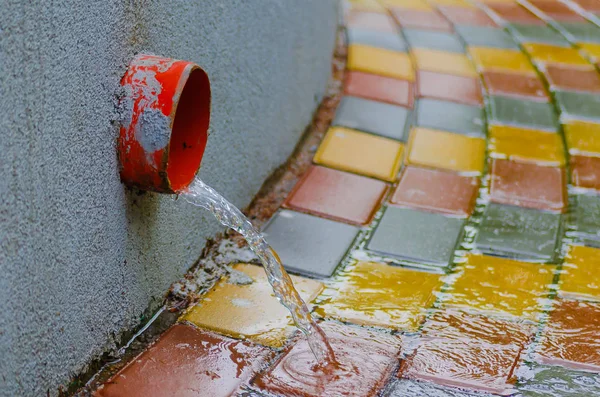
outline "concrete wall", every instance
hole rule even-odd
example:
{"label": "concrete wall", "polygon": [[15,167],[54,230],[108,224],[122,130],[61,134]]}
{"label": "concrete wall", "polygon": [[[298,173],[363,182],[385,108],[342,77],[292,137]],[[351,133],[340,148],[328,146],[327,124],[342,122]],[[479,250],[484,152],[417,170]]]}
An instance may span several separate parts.
{"label": "concrete wall", "polygon": [[114,95],[129,60],[139,51],[198,62],[210,75],[213,91],[211,134],[201,174],[204,179],[240,207],[246,206],[269,174],[288,157],[321,98],[329,76],[337,8],[337,0],[222,0],[218,1],[154,0],[74,0],[36,1],[0,0],[0,248],[0,396],[56,394],[56,388],[84,368],[89,360],[107,350],[121,331],[137,326],[146,308],[157,307],[170,284],[181,276],[199,256],[206,238],[221,230],[208,215],[180,201],[152,194],[137,195],[128,191],[119,181],[115,144],[117,133]]}

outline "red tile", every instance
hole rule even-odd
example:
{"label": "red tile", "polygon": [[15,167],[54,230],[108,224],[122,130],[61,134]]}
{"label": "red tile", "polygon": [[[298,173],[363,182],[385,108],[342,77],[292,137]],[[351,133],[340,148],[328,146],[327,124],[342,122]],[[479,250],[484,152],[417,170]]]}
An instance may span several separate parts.
{"label": "red tile", "polygon": [[542,357],[541,361],[547,364],[564,366],[579,369],[600,372],[600,303],[558,300],[554,309],[550,314],[546,329],[544,330],[539,352]]}
{"label": "red tile", "polygon": [[284,204],[288,208],[344,222],[361,225],[368,224],[379,206],[388,188],[387,184],[377,180],[324,167],[312,166],[294,189]]}
{"label": "red tile", "polygon": [[572,10],[566,5],[558,1],[538,0],[529,0],[533,5],[549,17],[554,20],[560,22],[586,22],[586,19]]}
{"label": "red tile", "polygon": [[424,11],[396,8],[391,10],[392,15],[401,26],[403,28],[408,28],[434,30],[448,32],[452,32],[453,30],[452,24],[438,12],[430,11]]}
{"label": "red tile", "polygon": [[409,166],[403,172],[398,186],[391,199],[391,203],[429,211],[461,216],[469,216],[472,212],[475,205],[479,183],[479,178],[461,176],[455,173]]}
{"label": "red tile", "polygon": [[545,75],[550,85],[556,88],[565,90],[574,91],[600,92],[600,74],[595,70],[572,69],[572,68],[547,65],[546,68]]}
{"label": "red tile", "polygon": [[346,22],[348,28],[356,28],[379,31],[386,32],[397,33],[397,29],[392,19],[386,14],[371,12],[352,11],[348,16]]}
{"label": "red tile", "polygon": [[493,27],[497,27],[497,24],[483,11],[479,9],[471,8],[448,6],[440,6],[439,9],[445,17],[455,25],[484,26]]}
{"label": "red tile", "polygon": [[402,363],[400,376],[430,381],[447,386],[471,389],[492,393],[507,394],[515,391],[511,388],[515,380],[513,372],[525,347],[531,338],[532,328],[526,325],[484,317],[474,316],[461,313],[445,312],[436,314],[428,320],[423,329],[421,338],[415,354]]}
{"label": "red tile", "polygon": [[487,71],[483,73],[483,79],[486,86],[487,90],[490,95],[498,95],[541,102],[548,102],[549,98],[548,94],[541,80],[536,76]]}
{"label": "red tile", "polygon": [[475,78],[445,74],[428,71],[419,71],[417,75],[417,97],[427,97],[445,100],[472,105],[479,106],[483,104],[483,100],[481,87],[479,79]]}
{"label": "red tile", "polygon": [[566,196],[565,173],[563,168],[553,167],[546,167],[533,164],[500,159],[494,159],[492,163],[490,197],[493,202],[543,210],[563,211],[566,206]]}
{"label": "red tile", "polygon": [[596,0],[572,0],[573,2],[577,4],[583,9],[589,12],[596,13],[600,13],[600,1]]}
{"label": "red tile", "polygon": [[354,327],[333,323],[322,323],[323,328],[334,351],[337,361],[342,364],[339,368],[325,372],[315,367],[316,362],[304,337],[296,343],[266,372],[258,376],[255,383],[258,387],[276,395],[325,397],[330,396],[376,396],[397,364],[401,340],[386,333],[369,330],[365,328]]}
{"label": "red tile", "polygon": [[523,7],[515,3],[488,3],[487,6],[492,10],[500,17],[506,21],[510,23],[535,24],[541,25],[545,25],[545,22],[537,17],[532,13]]}
{"label": "red tile", "polygon": [[345,81],[344,90],[344,94],[387,103],[394,104],[411,108],[413,107],[414,94],[411,82],[377,75],[368,73],[353,71],[347,71]]}
{"label": "red tile", "polygon": [[160,337],[159,341],[131,362],[111,379],[99,388],[96,395],[100,397],[171,396],[232,396],[240,385],[247,382],[272,353],[269,349],[234,340],[203,331],[192,326],[179,324],[172,327]]}
{"label": "red tile", "polygon": [[594,189],[600,191],[600,157],[571,156],[570,160],[571,176],[571,181],[574,186],[584,188]]}

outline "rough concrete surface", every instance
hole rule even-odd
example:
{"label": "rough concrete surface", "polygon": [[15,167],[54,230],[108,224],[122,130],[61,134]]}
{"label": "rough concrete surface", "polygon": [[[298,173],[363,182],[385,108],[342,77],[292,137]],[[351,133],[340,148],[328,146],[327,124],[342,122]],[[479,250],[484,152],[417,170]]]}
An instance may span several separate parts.
{"label": "rough concrete surface", "polygon": [[199,256],[206,238],[221,230],[208,214],[171,197],[131,192],[120,183],[116,153],[117,117],[114,98],[128,61],[140,51],[197,62],[206,69],[212,81],[213,103],[210,136],[201,174],[205,180],[241,208],[247,205],[266,177],[289,156],[326,88],[334,42],[337,0],[184,1],[180,0],[32,1],[0,0],[0,173],[0,396],[52,395],[91,360],[113,346],[117,335],[138,325],[143,311],[158,306],[169,285],[183,274]]}

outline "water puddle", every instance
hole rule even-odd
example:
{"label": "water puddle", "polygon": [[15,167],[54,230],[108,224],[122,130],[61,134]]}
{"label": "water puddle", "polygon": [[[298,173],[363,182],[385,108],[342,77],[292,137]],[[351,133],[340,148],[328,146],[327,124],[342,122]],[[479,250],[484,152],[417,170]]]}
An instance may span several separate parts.
{"label": "water puddle", "polygon": [[278,300],[289,310],[296,325],[306,336],[307,342],[319,365],[325,367],[336,364],[335,356],[324,333],[313,319],[306,305],[295,288],[289,276],[285,270],[276,252],[272,249],[263,236],[242,213],[239,209],[229,202],[217,192],[197,177],[191,184],[186,192],[182,193],[181,197],[191,204],[209,210],[221,224],[234,230],[243,236],[252,250],[262,262],[267,278],[273,289]]}

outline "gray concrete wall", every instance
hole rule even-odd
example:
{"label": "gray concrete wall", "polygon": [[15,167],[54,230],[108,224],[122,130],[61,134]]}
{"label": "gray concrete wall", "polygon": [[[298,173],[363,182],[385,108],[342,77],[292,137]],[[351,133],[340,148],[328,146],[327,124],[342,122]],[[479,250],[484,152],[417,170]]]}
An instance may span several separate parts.
{"label": "gray concrete wall", "polygon": [[206,238],[221,230],[209,215],[171,198],[150,194],[139,196],[128,191],[119,181],[115,144],[117,135],[114,95],[129,60],[139,51],[198,62],[210,75],[213,92],[211,135],[200,175],[241,208],[248,204],[267,176],[288,157],[320,101],[329,76],[337,7],[337,0],[264,0],[176,1],[164,0],[44,1],[0,0],[0,332],[0,396],[56,394],[56,388],[84,368],[87,362],[113,345],[120,332],[138,325],[141,314],[149,307],[157,307],[170,284],[181,276],[199,256]]}

